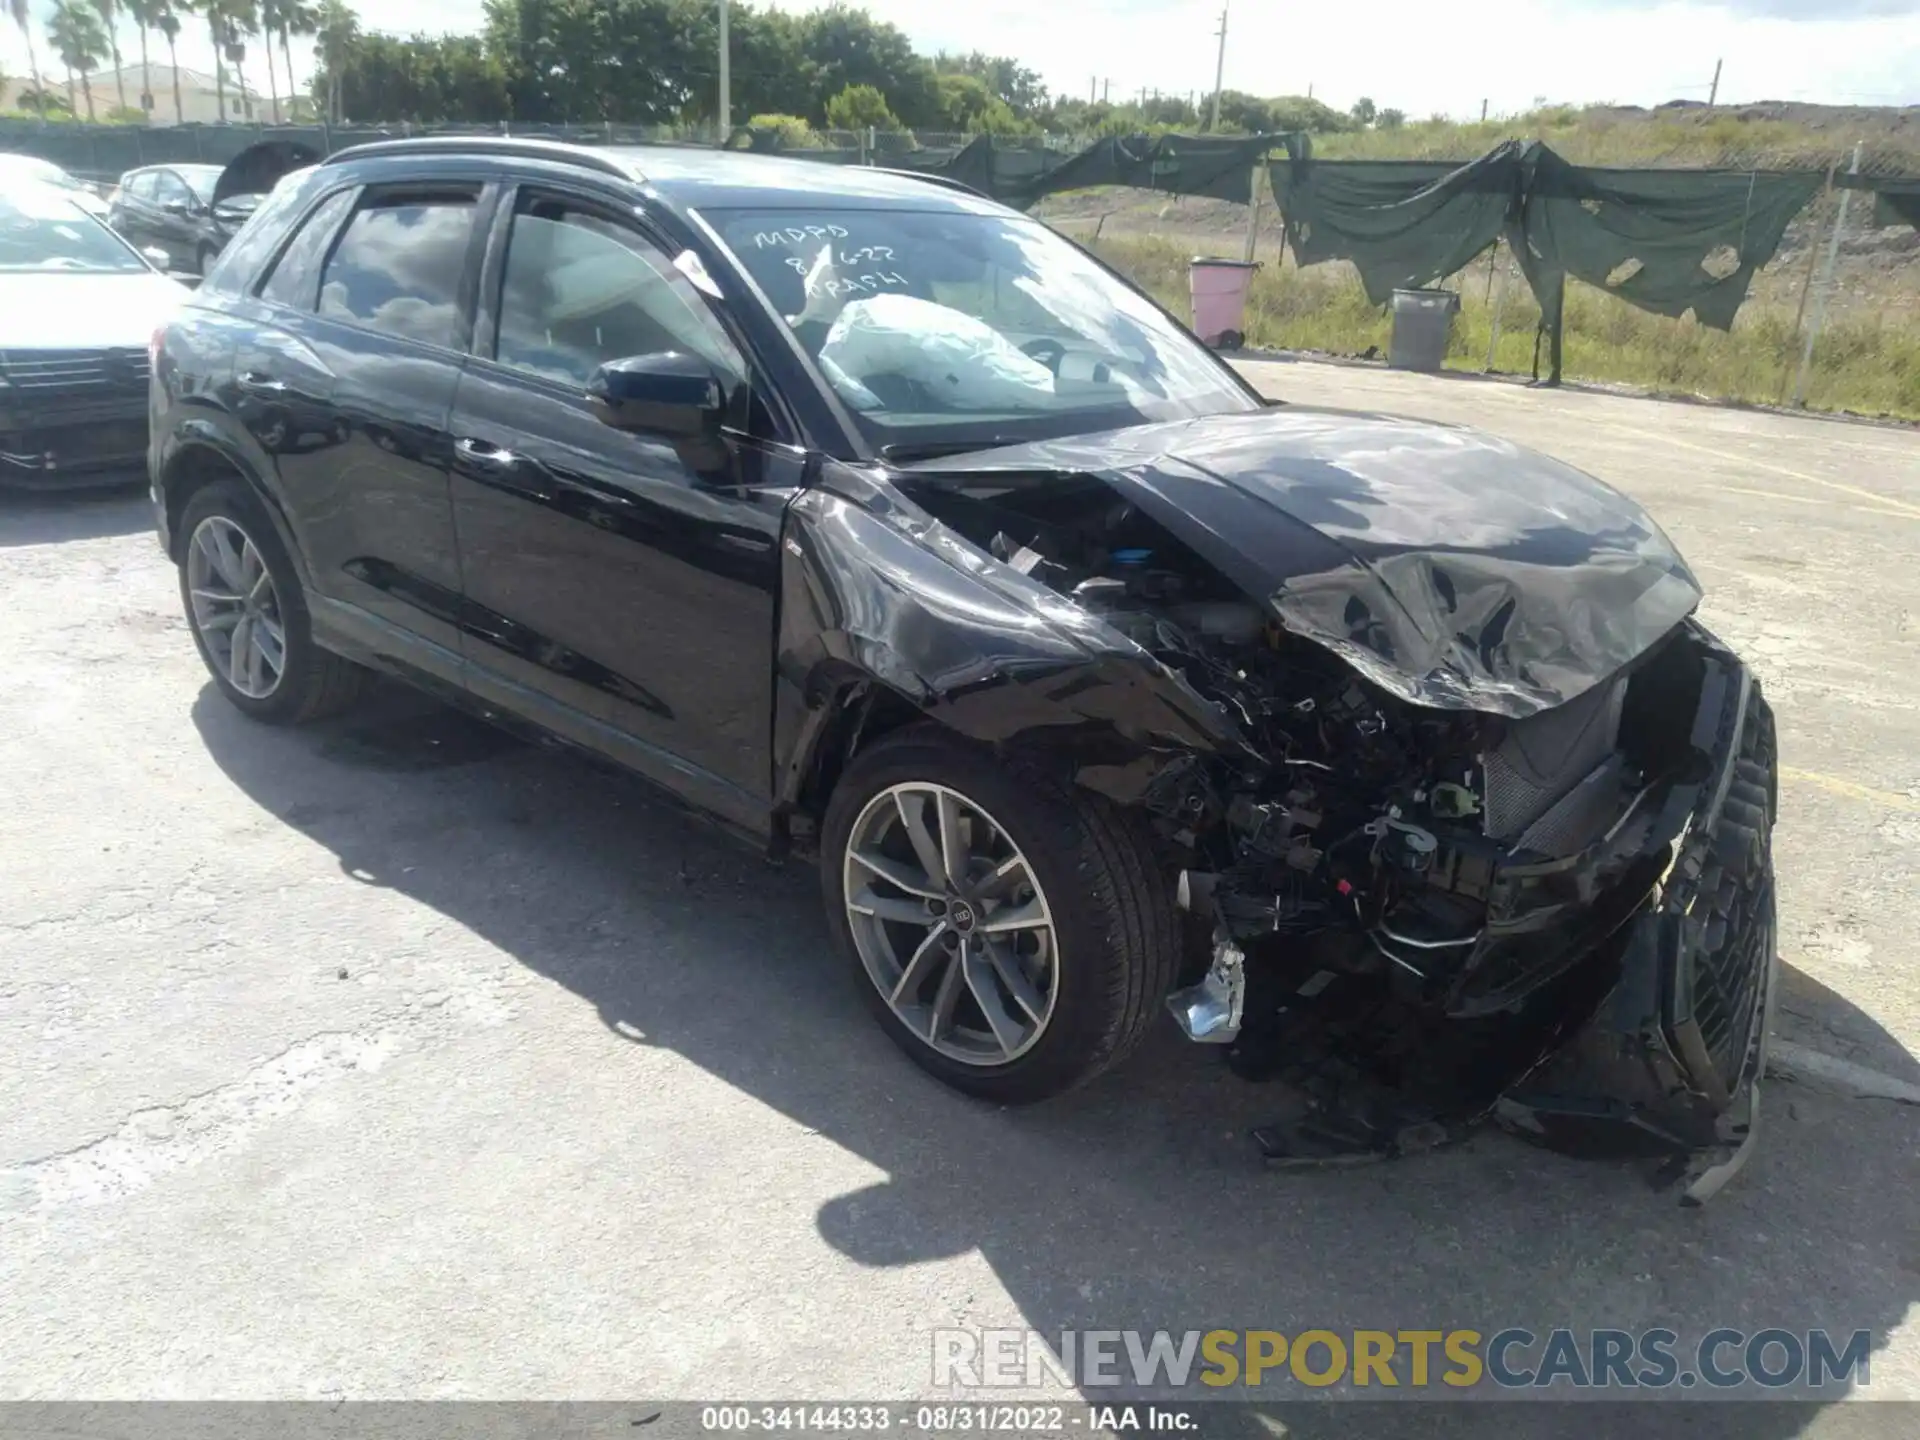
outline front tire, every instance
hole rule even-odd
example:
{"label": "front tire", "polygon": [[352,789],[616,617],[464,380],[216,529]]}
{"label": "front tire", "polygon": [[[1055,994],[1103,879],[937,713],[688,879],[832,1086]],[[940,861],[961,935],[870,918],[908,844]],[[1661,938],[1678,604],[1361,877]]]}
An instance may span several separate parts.
{"label": "front tire", "polygon": [[867,1003],[893,1040],[922,1068],[958,1090],[1002,1103],[1033,1103],[1083,1083],[1121,1060],[1136,1046],[1175,980],[1180,951],[1171,889],[1141,820],[1023,760],[1003,758],[927,724],[890,736],[855,759],[833,794],[823,826],[822,875],[829,922]]}
{"label": "front tire", "polygon": [[260,501],[242,481],[222,479],[195,492],[185,508],[180,532],[185,538],[179,570],[182,601],[195,644],[215,684],[232,704],[252,718],[270,724],[296,724],[342,710],[360,696],[370,672],[318,646],[312,638],[310,615],[299,577]]}

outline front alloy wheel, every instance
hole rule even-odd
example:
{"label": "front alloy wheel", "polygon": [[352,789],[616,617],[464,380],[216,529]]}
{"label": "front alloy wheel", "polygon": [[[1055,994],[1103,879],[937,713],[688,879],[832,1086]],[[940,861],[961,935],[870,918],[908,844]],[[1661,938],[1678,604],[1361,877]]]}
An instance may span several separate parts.
{"label": "front alloy wheel", "polygon": [[957,1090],[1002,1104],[1032,1104],[1088,1080],[1129,1053],[1159,1011],[1177,972],[1180,948],[1171,884],[1143,817],[1077,787],[1051,763],[981,745],[923,721],[882,736],[855,755],[835,785],[821,822],[821,881],[830,924],[865,1001],[887,1033],[917,1065]]}
{"label": "front alloy wheel", "polygon": [[192,620],[212,665],[238,693],[257,702],[269,699],[279,687],[286,663],[286,639],[278,594],[259,547],[234,520],[224,515],[209,515],[192,531],[187,554],[187,578]]}
{"label": "front alloy wheel", "polygon": [[910,782],[891,785],[872,797],[855,821],[845,847],[843,891],[851,937],[868,977],[906,1030],[938,1054],[966,1066],[999,1066],[1017,1059],[1036,1045],[1051,1019],[1059,988],[1056,938],[1049,904],[1024,853],[984,808],[952,788],[932,783]]}

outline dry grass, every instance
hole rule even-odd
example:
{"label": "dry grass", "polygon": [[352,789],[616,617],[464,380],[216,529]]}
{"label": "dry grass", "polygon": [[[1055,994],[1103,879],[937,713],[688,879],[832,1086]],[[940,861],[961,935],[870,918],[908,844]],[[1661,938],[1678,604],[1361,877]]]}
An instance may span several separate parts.
{"label": "dry grass", "polygon": [[1573,163],[1608,166],[1641,166],[1819,168],[1846,158],[1855,139],[1866,147],[1867,169],[1882,168],[1886,173],[1920,171],[1920,125],[1909,124],[1899,111],[1757,106],[1647,112],[1598,106],[1582,108],[1558,106],[1474,124],[1438,119],[1394,128],[1315,137],[1314,153],[1329,159],[1466,159],[1509,139],[1539,139]]}
{"label": "dry grass", "polygon": [[[1792,305],[1750,299],[1730,333],[1652,314],[1576,281],[1569,281],[1565,317],[1564,371],[1567,378],[1621,383],[1662,392],[1761,403],[1777,403],[1800,355]],[[1806,400],[1810,408],[1920,421],[1920,328],[1894,313],[1861,307],[1830,319],[1816,347]],[[1386,352],[1391,324],[1384,308],[1371,305],[1350,266],[1326,265],[1301,271],[1288,264],[1255,275],[1245,330],[1251,345],[1355,355]],[[1188,314],[1187,267],[1190,249],[1171,239],[1103,238],[1091,248],[1179,315]],[[1486,369],[1494,309],[1487,301],[1487,266],[1481,261],[1456,278],[1463,300],[1446,361],[1448,368],[1475,371]],[[1530,374],[1538,309],[1523,283],[1508,278],[1493,369]]]}

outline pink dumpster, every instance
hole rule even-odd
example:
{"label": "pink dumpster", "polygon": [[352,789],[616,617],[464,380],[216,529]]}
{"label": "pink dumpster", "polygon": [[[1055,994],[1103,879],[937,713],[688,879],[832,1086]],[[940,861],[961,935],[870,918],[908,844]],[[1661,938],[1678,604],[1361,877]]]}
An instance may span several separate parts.
{"label": "pink dumpster", "polygon": [[1190,261],[1190,289],[1194,332],[1208,346],[1219,349],[1238,349],[1244,344],[1244,308],[1253,273],[1260,267],[1258,262],[1195,256]]}

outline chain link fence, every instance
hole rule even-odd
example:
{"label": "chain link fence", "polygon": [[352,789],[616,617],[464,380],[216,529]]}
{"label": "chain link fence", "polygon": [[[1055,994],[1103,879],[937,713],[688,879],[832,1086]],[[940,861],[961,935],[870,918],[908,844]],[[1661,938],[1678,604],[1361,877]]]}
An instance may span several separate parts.
{"label": "chain link fence", "polygon": [[[1910,224],[1883,225],[1871,193],[1878,181],[1920,178],[1920,146],[1884,139],[1774,147],[1682,148],[1623,163],[1622,168],[1822,171],[1832,179],[1790,225],[1774,258],[1759,271],[1731,334],[1639,311],[1601,290],[1573,283],[1566,319],[1566,376],[1768,403],[1799,398],[1816,407],[1920,419],[1920,236]],[[1332,263],[1299,270],[1285,251],[1271,196],[1258,206],[1111,187],[1049,196],[1034,213],[1103,255],[1179,313],[1186,313],[1186,261],[1192,254],[1247,255],[1265,266],[1255,286],[1246,331],[1254,344],[1368,357],[1386,353],[1387,315],[1366,301],[1350,265]],[[591,144],[713,144],[713,134],[684,127],[589,124],[186,125],[148,128],[20,120],[0,122],[0,148],[39,155],[88,180],[111,184],[130,168],[163,163],[223,164],[262,139],[292,140],[323,154],[368,141],[411,135],[515,135]],[[1455,368],[1525,372],[1531,367],[1538,311],[1503,243],[1442,284],[1462,295],[1448,363]],[[933,132],[813,130],[800,147],[737,128],[729,143],[841,163],[882,165],[909,154],[921,165],[958,152],[978,136]],[[1088,138],[1061,135],[995,142],[998,148],[1032,150],[1034,164],[1078,151]]]}
{"label": "chain link fence", "polygon": [[[225,164],[244,149],[263,140],[290,140],[325,155],[362,142],[416,135],[510,135],[586,144],[715,144],[711,128],[613,123],[535,124],[380,123],[374,124],[193,124],[147,127],[0,119],[0,150],[30,154],[52,161],[80,179],[110,185],[128,170],[156,164]],[[913,154],[924,160],[957,152],[979,137],[959,132],[813,130],[801,145],[779,144],[782,137],[737,126],[729,142],[733,148],[765,148],[836,163],[887,164],[890,157]],[[1048,136],[998,141],[1000,148],[1070,153],[1080,147],[1074,136]]]}

